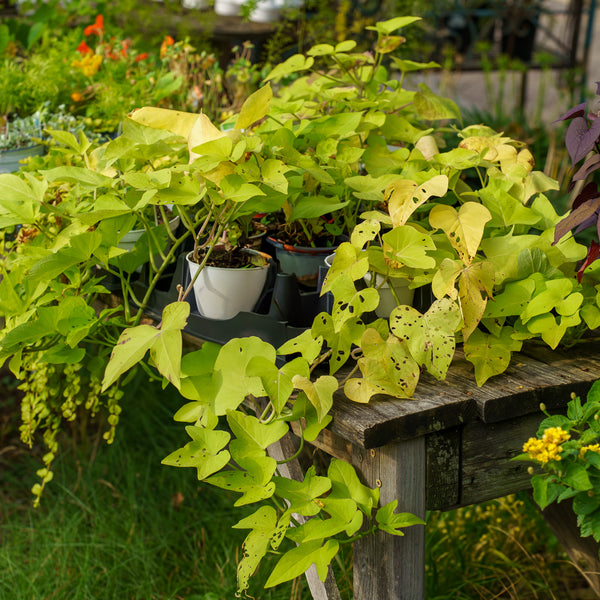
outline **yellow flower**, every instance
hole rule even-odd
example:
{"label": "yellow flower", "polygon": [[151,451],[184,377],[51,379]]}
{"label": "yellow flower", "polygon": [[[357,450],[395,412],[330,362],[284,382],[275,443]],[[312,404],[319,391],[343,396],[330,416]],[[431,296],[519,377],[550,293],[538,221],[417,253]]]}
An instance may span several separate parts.
{"label": "yellow flower", "polygon": [[541,439],[531,438],[523,445],[523,452],[528,453],[531,459],[538,461],[543,465],[552,460],[561,460],[560,454],[563,449],[560,444],[570,439],[570,434],[558,427],[553,427],[545,429]]}
{"label": "yellow flower", "polygon": [[74,67],[81,69],[84,75],[90,77],[96,74],[100,67],[102,62],[102,56],[98,54],[88,53],[83,56],[80,60],[76,60],[71,63]]}

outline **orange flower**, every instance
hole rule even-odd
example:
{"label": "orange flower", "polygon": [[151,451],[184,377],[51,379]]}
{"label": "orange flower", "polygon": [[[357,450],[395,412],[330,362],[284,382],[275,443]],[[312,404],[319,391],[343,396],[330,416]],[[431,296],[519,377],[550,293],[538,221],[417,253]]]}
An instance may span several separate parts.
{"label": "orange flower", "polygon": [[104,23],[102,15],[97,15],[94,24],[87,26],[84,30],[84,36],[94,35],[94,34],[99,36],[103,35],[104,31]]}
{"label": "orange flower", "polygon": [[72,100],[75,102],[80,102],[82,101],[84,97],[82,96],[84,95],[79,92],[73,92],[71,95]]}
{"label": "orange flower", "polygon": [[147,52],[143,52],[136,56],[135,61],[135,62],[139,62],[145,60],[149,57],[149,54]]}
{"label": "orange flower", "polygon": [[175,43],[174,39],[171,36],[167,35],[163,41],[161,45],[160,52],[160,57],[163,58],[166,54],[167,48]]}
{"label": "orange flower", "polygon": [[87,45],[85,41],[82,41],[77,48],[77,51],[83,56],[90,53],[93,53],[93,50]]}

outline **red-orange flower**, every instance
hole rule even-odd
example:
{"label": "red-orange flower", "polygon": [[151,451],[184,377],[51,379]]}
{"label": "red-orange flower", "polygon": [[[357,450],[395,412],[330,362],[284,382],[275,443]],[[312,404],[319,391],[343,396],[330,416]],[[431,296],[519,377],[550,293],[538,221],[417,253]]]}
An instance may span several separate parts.
{"label": "red-orange flower", "polygon": [[83,99],[83,94],[82,94],[79,92],[73,92],[71,95],[71,97],[74,102],[81,102]]}
{"label": "red-orange flower", "polygon": [[87,26],[84,30],[84,35],[87,36],[95,34],[101,36],[104,32],[104,23],[102,15],[97,15],[94,24]]}
{"label": "red-orange flower", "polygon": [[167,35],[163,41],[161,45],[160,52],[160,57],[162,58],[165,56],[168,46],[172,46],[175,42],[173,38],[171,36]]}
{"label": "red-orange flower", "polygon": [[149,56],[148,52],[145,52],[138,54],[135,59],[135,62],[139,62],[147,59]]}
{"label": "red-orange flower", "polygon": [[87,45],[85,41],[82,41],[77,48],[77,51],[83,56],[90,53],[93,53],[93,50]]}

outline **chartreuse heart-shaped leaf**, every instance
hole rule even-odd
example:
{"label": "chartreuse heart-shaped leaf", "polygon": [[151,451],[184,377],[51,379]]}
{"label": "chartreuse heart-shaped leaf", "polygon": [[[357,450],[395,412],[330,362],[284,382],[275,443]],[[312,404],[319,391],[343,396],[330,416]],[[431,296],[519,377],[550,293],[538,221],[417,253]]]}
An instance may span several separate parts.
{"label": "chartreuse heart-shaped leaf", "polygon": [[[229,410],[235,410],[244,400],[246,396],[250,394],[256,397],[264,396],[265,392],[260,377],[246,374],[248,365],[254,357],[261,356],[269,362],[274,363],[276,359],[276,351],[271,345],[254,336],[232,339],[222,347],[215,362],[214,369],[219,381],[219,388],[214,399],[213,409],[216,415],[224,415]],[[222,373],[231,373],[232,364],[236,367],[237,377],[228,376],[223,378]]]}
{"label": "chartreuse heart-shaped leaf", "polygon": [[540,335],[543,341],[549,345],[552,349],[556,348],[564,336],[568,328],[578,326],[581,322],[580,314],[577,311],[575,314],[567,316],[560,316],[558,320],[552,313],[542,314],[532,318],[527,322],[527,329],[532,333]]}
{"label": "chartreuse heart-shaped leaf", "polygon": [[399,513],[395,514],[394,512],[398,504],[398,500],[393,501],[379,508],[376,514],[376,520],[380,529],[393,535],[402,536],[404,535],[401,528],[417,525],[423,525],[426,523],[422,519],[410,513]]}
{"label": "chartreuse heart-shaped leaf", "polygon": [[277,354],[282,355],[287,355],[299,353],[308,363],[312,363],[319,355],[324,341],[320,335],[313,335],[310,330],[306,330],[294,338],[285,342],[277,351]]}
{"label": "chartreuse heart-shaped leaf", "polygon": [[161,374],[176,387],[180,388],[180,377],[182,346],[182,338],[181,331],[186,325],[190,307],[188,302],[176,302],[166,306],[163,312],[160,333],[150,349],[150,357]]}
{"label": "chartreuse heart-shaped leaf", "polygon": [[276,532],[278,523],[277,514],[274,508],[270,506],[263,506],[251,515],[239,521],[233,528],[240,529],[251,529],[251,531],[245,539],[243,545],[243,556],[238,565],[237,571],[238,593],[241,593],[248,588],[249,578],[254,574],[261,560],[266,554],[272,539]]}
{"label": "chartreuse heart-shaped leaf", "polygon": [[113,349],[110,360],[106,368],[102,385],[103,392],[111,385],[124,373],[141,361],[149,349],[157,368],[162,375],[178,387],[180,379],[181,345],[181,330],[185,325],[189,311],[189,304],[185,302],[176,302],[166,306],[163,312],[163,322],[160,329],[149,325],[142,325],[126,329],[121,334],[117,343]]}
{"label": "chartreuse heart-shaped leaf", "polygon": [[356,225],[351,234],[350,242],[357,250],[362,250],[367,243],[374,240],[381,230],[381,225],[379,221],[375,219],[365,219],[365,220]]}
{"label": "chartreuse heart-shaped leaf", "polygon": [[[270,400],[277,415],[279,415],[288,401],[293,391],[294,387],[290,376],[278,369],[277,366],[263,357],[258,356],[251,359],[246,370],[246,376],[259,376],[266,394]],[[303,358],[298,358],[306,367],[306,372],[308,372],[308,364]]]}
{"label": "chartreuse heart-shaped leaf", "polygon": [[435,273],[432,282],[432,292],[436,298],[442,298],[446,296],[453,300],[458,299],[458,291],[456,288],[456,281],[464,267],[462,262],[448,258],[445,258]]}
{"label": "chartreuse heart-shaped leaf", "polygon": [[361,527],[364,521],[364,515],[358,508],[356,503],[352,498],[339,499],[328,496],[321,500],[324,506],[323,510],[331,516],[331,518],[342,522],[346,524],[344,531],[350,537],[356,534]]}
{"label": "chartreuse heart-shaped leaf", "polygon": [[597,329],[600,325],[600,310],[597,305],[588,304],[584,304],[580,311],[580,315],[590,330]]}
{"label": "chartreuse heart-shaped leaf", "polygon": [[435,205],[430,213],[429,218],[431,226],[436,229],[442,229],[466,266],[471,264],[477,252],[482,239],[485,225],[492,218],[488,209],[476,202],[467,202],[460,207],[459,211],[448,205]]}
{"label": "chartreuse heart-shaped leaf", "polygon": [[300,392],[297,397],[292,407],[292,412],[283,418],[287,421],[301,421],[303,428],[303,436],[305,440],[309,442],[314,441],[321,431],[327,427],[332,420],[332,416],[329,414],[325,415],[322,420],[319,420],[316,409],[311,403],[304,392]]}
{"label": "chartreuse heart-shaped leaf", "polygon": [[335,331],[339,332],[347,321],[358,318],[362,313],[374,310],[377,306],[379,302],[379,293],[374,289],[370,288],[357,290],[350,276],[346,273],[343,273],[335,279],[331,290],[334,296],[334,301],[332,314]]}
{"label": "chartreuse heart-shaped leaf", "polygon": [[372,26],[368,26],[364,29],[376,31],[379,34],[385,36],[389,35],[395,31],[420,20],[420,17],[404,16],[400,16],[385,21],[381,21]]}
{"label": "chartreuse heart-shaped leaf", "polygon": [[277,563],[270,576],[265,584],[265,588],[273,587],[282,583],[293,579],[303,574],[312,564],[316,565],[318,575],[321,581],[325,581],[329,565],[333,558],[337,553],[339,549],[339,542],[330,539],[323,544],[323,539],[303,543],[285,553]]}
{"label": "chartreuse heart-shaped leaf", "polygon": [[290,430],[286,422],[274,420],[267,424],[259,421],[255,416],[245,414],[239,411],[228,411],[227,416],[227,421],[232,432],[237,438],[246,440],[257,445],[257,447],[264,450],[284,436]]}
{"label": "chartreuse heart-shaped leaf", "polygon": [[260,88],[249,96],[244,102],[241,108],[235,124],[235,129],[246,129],[263,118],[268,114],[270,106],[270,102],[273,95],[270,83]]}
{"label": "chartreuse heart-shaped leaf", "polygon": [[26,173],[26,179],[10,173],[3,173],[0,177],[0,217],[4,226],[17,225],[28,225],[33,223],[39,215],[43,200],[48,184],[45,180],[38,181]]}
{"label": "chartreuse heart-shaped leaf", "polygon": [[333,261],[323,284],[321,294],[331,291],[335,283],[336,278],[345,273],[349,275],[353,282],[362,279],[368,270],[369,264],[367,255],[349,242],[344,242],[336,249]]}
{"label": "chartreuse heart-shaped leaf", "polygon": [[[544,283],[544,290],[535,294],[521,315],[521,321],[526,324],[532,318],[536,316],[546,314],[560,305],[565,306],[563,302],[568,298],[572,291],[574,283],[572,279],[564,278],[549,280]],[[581,295],[577,294],[575,303],[582,299]]]}
{"label": "chartreuse heart-shaped leaf", "polygon": [[224,431],[206,429],[201,427],[189,426],[185,429],[192,439],[182,448],[177,450],[162,460],[162,464],[179,467],[193,467],[197,469],[198,479],[203,480],[222,469],[230,461],[230,453],[224,449],[230,439],[230,434]]}
{"label": "chartreuse heart-shaped leaf", "polygon": [[461,120],[460,110],[454,101],[435,94],[425,83],[419,83],[419,91],[415,94],[414,101],[414,106],[418,115],[424,119],[431,120],[454,119]]}
{"label": "chartreuse heart-shaped leaf", "polygon": [[461,314],[458,305],[448,298],[442,298],[434,302],[427,312],[423,315],[411,306],[398,306],[392,312],[389,319],[391,332],[397,339],[408,347],[411,355],[418,364],[424,365],[428,372],[438,379],[444,379],[454,355],[455,347],[455,333],[461,322]]}
{"label": "chartreuse heart-shaped leaf", "polygon": [[378,505],[379,499],[379,488],[372,489],[362,484],[353,466],[342,460],[333,458],[328,469],[328,476],[331,482],[331,491],[327,499],[352,499],[366,516],[370,517],[373,509]]}
{"label": "chartreuse heart-shaped leaf", "polygon": [[328,375],[322,375],[314,382],[309,379],[299,375],[295,375],[292,380],[294,387],[303,391],[316,410],[319,422],[322,422],[329,412],[333,404],[333,394],[338,388],[338,382],[335,377]]}
{"label": "chartreuse heart-shaped leaf", "polygon": [[512,352],[521,350],[522,342],[512,338],[512,328],[505,326],[501,331],[500,338],[477,329],[473,332],[464,346],[465,358],[475,366],[475,377],[478,386],[482,386],[489,378],[505,371],[509,364]]}
{"label": "chartreuse heart-shaped leaf", "polygon": [[487,302],[484,318],[502,318],[510,316],[520,316],[530,300],[535,290],[535,283],[532,279],[528,278],[520,281],[511,282],[506,284],[501,293],[495,296],[493,302]]}
{"label": "chartreuse heart-shaped leaf", "polygon": [[215,343],[205,342],[199,350],[183,355],[181,363],[181,371],[180,392],[185,398],[198,401],[205,405],[212,404],[218,387],[218,382],[217,378],[213,378],[214,369],[214,365],[221,347]]}
{"label": "chartreuse heart-shaped leaf", "polygon": [[460,275],[458,285],[460,305],[464,324],[462,331],[463,335],[463,340],[467,340],[479,323],[484,313],[489,298],[492,298],[495,271],[493,266],[490,262],[484,261],[474,262],[463,270]]}
{"label": "chartreuse heart-shaped leaf", "polygon": [[320,313],[313,321],[312,330],[312,335],[322,337],[330,348],[331,353],[331,357],[329,361],[330,375],[335,374],[346,362],[349,357],[353,345],[359,345],[361,337],[365,329],[365,325],[358,319],[352,319],[344,322],[339,331],[340,332],[336,332],[332,316],[326,313]]}
{"label": "chartreuse heart-shaped leaf", "polygon": [[198,118],[199,114],[152,107],[145,107],[136,110],[130,114],[128,118],[138,123],[152,128],[168,130],[187,139],[190,132]]}
{"label": "chartreuse heart-shaped leaf", "polygon": [[284,499],[289,503],[289,507],[293,513],[297,513],[307,517],[316,515],[322,509],[317,499],[330,490],[332,485],[331,480],[327,477],[316,476],[315,467],[311,466],[307,471],[303,481],[301,482],[284,477],[274,477],[274,481],[276,485],[276,495]]}
{"label": "chartreuse heart-shaped leaf", "polygon": [[374,394],[386,394],[399,398],[411,397],[419,379],[419,367],[399,339],[390,335],[387,340],[383,339],[378,331],[372,328],[367,328],[362,336],[361,343],[363,355],[357,362],[363,377],[349,379],[344,386],[344,391],[347,397],[355,402],[368,403]]}
{"label": "chartreuse heart-shaped leaf", "polygon": [[237,443],[231,442],[230,447],[231,457],[240,468],[217,472],[206,479],[207,483],[226,490],[238,492],[242,494],[234,504],[234,506],[240,506],[260,501],[271,497],[275,490],[275,484],[271,481],[276,467],[276,461],[270,457],[256,452],[256,445],[240,440],[233,440]]}
{"label": "chartreuse heart-shaped leaf", "polygon": [[394,227],[405,225],[408,220],[417,208],[426,202],[432,197],[442,197],[448,192],[448,177],[445,175],[436,175],[429,180],[419,185],[415,182],[407,179],[402,179],[392,182],[385,190],[384,197],[388,203],[388,209]]}
{"label": "chartreuse heart-shaped leaf", "polygon": [[429,233],[420,231],[410,225],[403,225],[394,228],[382,236],[384,255],[387,263],[393,268],[401,268],[405,266],[412,268],[423,269],[430,269],[435,267],[435,259],[427,254],[427,250],[435,250],[436,247]]}
{"label": "chartreuse heart-shaped leaf", "polygon": [[310,69],[314,63],[314,57],[305,57],[301,54],[297,54],[290,57],[283,62],[278,64],[264,79],[264,81],[276,80],[294,73]]}

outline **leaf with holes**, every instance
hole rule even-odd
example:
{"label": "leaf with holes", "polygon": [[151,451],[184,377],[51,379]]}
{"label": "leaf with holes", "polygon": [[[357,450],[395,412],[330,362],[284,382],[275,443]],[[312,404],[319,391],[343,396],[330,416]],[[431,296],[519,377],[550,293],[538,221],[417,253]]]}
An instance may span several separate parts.
{"label": "leaf with holes", "polygon": [[461,322],[461,314],[458,305],[448,298],[442,298],[434,302],[427,312],[423,315],[413,308],[406,306],[400,306],[394,309],[390,316],[390,329],[393,335],[401,342],[407,345],[411,355],[418,364],[424,365],[428,372],[438,379],[444,379],[454,355],[455,347],[455,332]]}
{"label": "leaf with holes", "polygon": [[279,355],[287,355],[299,353],[308,363],[312,363],[320,354],[323,343],[322,338],[318,335],[312,335],[310,330],[306,330],[291,340],[286,341],[283,345],[278,348],[277,353]]}
{"label": "leaf with holes", "polygon": [[374,240],[381,230],[381,225],[379,221],[375,219],[366,219],[355,226],[351,235],[350,242],[357,250],[362,250],[367,243]]}
{"label": "leaf with holes", "polygon": [[344,386],[344,391],[347,397],[355,402],[368,403],[374,394],[385,394],[398,398],[412,397],[419,378],[419,369],[418,365],[398,338],[390,336],[385,341],[378,331],[372,328],[367,328],[362,336],[361,345],[364,354],[357,362],[363,377],[349,379]]}
{"label": "leaf with holes", "polygon": [[388,203],[388,209],[394,227],[405,224],[417,208],[426,202],[432,197],[442,197],[448,192],[448,177],[445,175],[436,175],[429,180],[419,185],[415,182],[407,179],[398,180],[388,185],[385,191],[384,196]]}
{"label": "leaf with holes", "polygon": [[479,323],[484,313],[489,298],[492,298],[495,272],[493,265],[490,262],[483,261],[476,262],[465,268],[460,275],[458,285],[460,306],[461,308],[464,326],[462,330],[463,338],[466,341]]}
{"label": "leaf with holes", "polygon": [[453,207],[446,205],[436,205],[430,212],[429,219],[431,226],[436,229],[442,229],[466,266],[473,261],[482,239],[485,225],[492,218],[489,210],[482,205],[474,202],[467,202],[460,207],[458,212]]}
{"label": "leaf with holes", "polygon": [[362,335],[365,329],[365,325],[358,319],[352,319],[344,322],[340,330],[336,333],[333,318],[328,313],[321,313],[314,319],[311,331],[313,336],[319,336],[323,338],[331,351],[331,357],[329,361],[330,375],[332,375],[340,369],[346,362],[350,355],[351,350],[354,345],[358,346]]}
{"label": "leaf with holes", "polygon": [[347,321],[358,318],[365,312],[369,312],[375,309],[379,302],[379,295],[376,289],[370,288],[357,290],[350,276],[345,273],[336,278],[331,290],[334,296],[334,300],[332,314],[335,332],[339,332]]}
{"label": "leaf with holes", "polygon": [[272,539],[277,529],[277,514],[274,508],[270,506],[263,506],[251,515],[241,520],[231,527],[238,529],[252,529],[243,542],[243,556],[237,567],[238,592],[241,593],[248,588],[249,579],[255,572],[261,560],[266,554]]}

